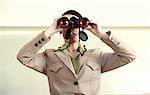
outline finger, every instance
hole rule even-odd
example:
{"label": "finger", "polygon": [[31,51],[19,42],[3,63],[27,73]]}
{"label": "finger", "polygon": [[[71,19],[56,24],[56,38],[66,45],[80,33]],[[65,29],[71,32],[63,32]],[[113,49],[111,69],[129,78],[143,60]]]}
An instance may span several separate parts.
{"label": "finger", "polygon": [[96,23],[92,20],[89,20],[91,24],[92,23]]}
{"label": "finger", "polygon": [[89,20],[90,24],[91,23],[97,24],[98,23],[92,20]]}
{"label": "finger", "polygon": [[58,18],[53,19],[57,21],[61,18],[63,17],[56,17]]}
{"label": "finger", "polygon": [[93,23],[88,23],[90,24],[86,27],[91,28],[96,28],[97,26],[97,24]]}
{"label": "finger", "polygon": [[53,25],[57,26],[58,20],[62,17],[58,17],[54,19]]}
{"label": "finger", "polygon": [[62,31],[64,29],[60,28],[57,28],[57,31]]}
{"label": "finger", "polygon": [[88,30],[93,28],[93,26],[92,25],[88,25],[88,26],[84,28],[84,29]]}

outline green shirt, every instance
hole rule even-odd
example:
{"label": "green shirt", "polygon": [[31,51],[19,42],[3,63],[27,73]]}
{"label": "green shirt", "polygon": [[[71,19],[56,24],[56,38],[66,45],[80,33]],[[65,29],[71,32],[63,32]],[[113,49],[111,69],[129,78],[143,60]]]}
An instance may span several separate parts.
{"label": "green shirt", "polygon": [[79,54],[77,56],[73,57],[69,55],[69,53],[68,49],[63,49],[67,47],[67,44],[64,44],[64,45],[58,48],[58,50],[59,50],[66,54],[70,56],[71,61],[75,71],[77,74],[79,62],[79,56],[81,55],[82,56],[86,50],[85,45],[84,46],[80,44],[80,47],[79,45],[78,50]]}

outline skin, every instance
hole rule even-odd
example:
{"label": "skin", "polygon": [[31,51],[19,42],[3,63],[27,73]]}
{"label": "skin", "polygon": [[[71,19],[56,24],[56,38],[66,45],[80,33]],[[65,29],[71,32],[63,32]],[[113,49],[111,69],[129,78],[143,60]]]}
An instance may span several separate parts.
{"label": "skin", "polygon": [[[73,33],[72,37],[68,40],[64,39],[67,44],[69,41],[71,42],[69,48],[68,46],[68,50],[71,56],[76,56],[78,54],[77,49],[79,46],[79,34],[78,36],[79,32],[79,29],[73,29],[72,33],[73,31]],[[62,32],[63,36],[64,37],[67,31],[65,30],[67,29],[64,29],[59,26],[57,26],[57,23],[58,21],[61,17],[57,18],[55,18],[53,23],[50,27],[49,30],[48,28],[46,32],[45,30],[45,35],[47,38],[50,37],[56,33],[60,32],[60,35]],[[87,30],[88,30],[93,33],[96,37],[101,38],[106,38],[109,36],[101,32],[99,28],[98,29],[98,24],[92,21],[89,21],[92,23],[93,29],[92,27],[88,27],[84,29]],[[66,17],[70,19],[70,18],[74,16],[74,17],[79,18],[75,16],[70,14],[67,14],[62,17]]]}

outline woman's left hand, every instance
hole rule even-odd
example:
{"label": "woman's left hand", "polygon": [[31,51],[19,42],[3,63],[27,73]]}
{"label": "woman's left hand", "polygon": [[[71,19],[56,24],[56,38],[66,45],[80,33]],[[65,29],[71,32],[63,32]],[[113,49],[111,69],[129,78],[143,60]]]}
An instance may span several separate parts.
{"label": "woman's left hand", "polygon": [[101,38],[102,34],[100,27],[98,27],[98,24],[92,21],[90,21],[90,24],[85,28],[83,29],[88,30],[91,32],[96,36],[100,38]]}

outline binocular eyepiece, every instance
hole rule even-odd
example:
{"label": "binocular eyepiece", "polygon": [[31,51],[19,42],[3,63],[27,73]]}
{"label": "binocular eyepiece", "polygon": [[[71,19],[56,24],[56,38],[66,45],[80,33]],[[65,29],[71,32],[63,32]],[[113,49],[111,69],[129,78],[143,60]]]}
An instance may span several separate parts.
{"label": "binocular eyepiece", "polygon": [[90,22],[88,18],[84,17],[80,19],[79,19],[75,17],[71,17],[69,20],[67,17],[63,17],[58,20],[58,25],[62,28],[67,28],[67,32],[65,36],[65,39],[70,39],[72,35],[72,29],[77,28],[79,29],[79,37],[82,41],[86,41],[88,38],[87,34],[82,30],[89,25],[90,25]]}

